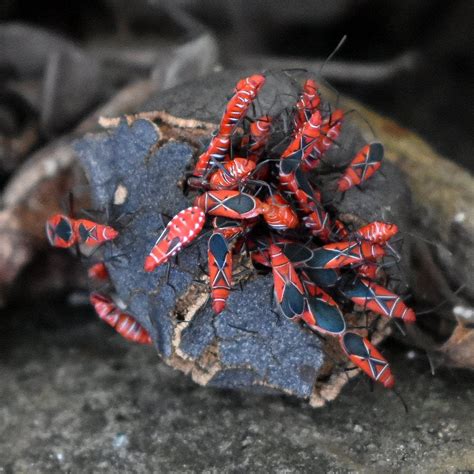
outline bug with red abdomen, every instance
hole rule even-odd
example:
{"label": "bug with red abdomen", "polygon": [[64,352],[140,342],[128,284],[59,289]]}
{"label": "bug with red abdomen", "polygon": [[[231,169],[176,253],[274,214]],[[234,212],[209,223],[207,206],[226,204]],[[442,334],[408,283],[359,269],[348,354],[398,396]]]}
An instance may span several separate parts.
{"label": "bug with red abdomen", "polygon": [[380,383],[386,388],[394,388],[395,380],[391,372],[390,366],[386,360],[369,340],[353,332],[347,332],[339,337],[339,341],[342,348],[351,361],[371,378]]}
{"label": "bug with red abdomen", "polygon": [[350,237],[350,233],[343,222],[339,219],[335,219],[332,223],[330,237],[331,241],[337,241],[348,240]]}
{"label": "bug with red abdomen", "polygon": [[313,268],[334,269],[341,268],[347,266],[363,263],[367,260],[374,261],[385,256],[385,249],[381,246],[377,244],[372,244],[368,242],[348,241],[327,244],[313,251],[312,263]]}
{"label": "bug with red abdomen", "polygon": [[129,314],[124,312],[116,305],[112,299],[98,293],[92,293],[90,296],[90,301],[99,317],[100,318],[112,327],[122,336],[127,340],[141,344],[152,344],[151,338],[148,332],[136,321],[134,317]]}
{"label": "bug with red abdomen", "polygon": [[346,329],[346,324],[342,312],[334,299],[327,293],[316,285],[303,270],[301,273],[301,280],[307,294],[305,298],[306,307],[301,319],[314,331],[322,334],[337,335],[343,333]]}
{"label": "bug with red abdomen", "polygon": [[282,231],[295,228],[299,225],[299,220],[297,215],[280,193],[276,193],[266,199],[264,209],[263,216],[268,226],[273,229]]}
{"label": "bug with red abdomen", "polygon": [[347,282],[340,290],[342,294],[356,304],[377,314],[390,318],[396,318],[410,324],[416,322],[416,314],[412,309],[406,306],[401,297],[392,292],[386,288],[373,282],[363,278],[354,278],[351,282]]}
{"label": "bug with red abdomen", "polygon": [[337,185],[340,192],[344,192],[351,188],[360,184],[368,179],[381,167],[381,163],[384,155],[384,150],[381,143],[376,142],[376,143],[367,144],[358,152],[346,169],[342,177],[338,181]]}
{"label": "bug with red abdomen", "polygon": [[101,280],[101,281],[106,280],[109,278],[109,273],[106,266],[104,262],[98,262],[88,268],[88,276],[90,279]]}
{"label": "bug with red abdomen", "polygon": [[215,216],[227,217],[231,219],[247,219],[255,217],[263,213],[264,207],[262,203],[259,199],[248,194],[233,190],[220,190],[218,191],[209,191],[199,196],[195,199],[194,204],[208,214]]}
{"label": "bug with red abdomen", "polygon": [[224,160],[228,155],[231,143],[231,138],[217,135],[212,138],[208,147],[199,157],[197,161],[193,172],[193,176],[198,177],[203,177],[211,168],[214,161],[220,162]]}
{"label": "bug with red abdomen", "polygon": [[396,224],[388,223],[381,221],[373,221],[355,231],[354,235],[358,238],[374,243],[381,244],[385,243],[398,233],[398,227]]}
{"label": "bug with red abdomen", "polygon": [[336,109],[328,118],[324,120],[321,126],[321,132],[320,136],[317,140],[315,147],[319,155],[323,154],[335,143],[339,136],[341,131],[344,118],[344,112],[340,109]]}
{"label": "bug with red abdomen", "polygon": [[96,222],[84,219],[74,219],[61,214],[56,214],[48,219],[46,223],[46,234],[51,245],[60,248],[68,248],[77,243],[93,246],[115,239],[119,234],[115,229],[109,226],[96,223]]}
{"label": "bug with red abdomen", "polygon": [[319,205],[314,205],[311,212],[307,216],[303,217],[303,221],[306,228],[310,230],[312,235],[317,237],[324,242],[329,242],[330,233],[331,233],[329,214],[324,210],[323,206]]}
{"label": "bug with red abdomen", "polygon": [[321,100],[318,86],[313,79],[307,79],[303,86],[303,91],[296,105],[295,130],[299,130],[302,126],[320,106]]}
{"label": "bug with red abdomen", "polygon": [[209,186],[211,190],[235,189],[242,183],[244,183],[255,169],[256,165],[253,161],[245,158],[237,157],[227,162],[222,164],[222,167],[215,171],[211,176],[209,180]]}
{"label": "bug with red abdomen", "polygon": [[149,254],[145,259],[144,268],[145,272],[150,272],[167,261],[185,246],[192,242],[201,231],[205,223],[205,214],[199,207],[193,206],[181,211],[171,219],[171,220],[158,238]]}
{"label": "bug with red abdomen", "polygon": [[210,284],[211,290],[212,308],[216,314],[222,312],[225,307],[227,299],[230,293],[232,282],[232,252],[230,248],[229,243],[219,230],[215,230],[211,236],[208,243],[208,261]]}
{"label": "bug with red abdomen", "polygon": [[282,160],[288,159],[295,160],[300,164],[302,160],[310,154],[316,143],[316,139],[320,136],[321,118],[320,112],[317,109],[311,116],[308,121],[303,124],[301,128],[281,155]]}
{"label": "bug with red abdomen", "polygon": [[79,242],[89,246],[93,246],[116,238],[120,234],[115,229],[109,226],[100,224],[86,219],[78,219],[72,221],[74,230],[77,236]]}
{"label": "bug with red abdomen", "polygon": [[265,77],[262,75],[252,75],[252,76],[242,79],[237,83],[233,97],[229,100],[222,118],[220,124],[217,135],[225,137],[230,137],[238,124],[246,114],[248,109],[252,103],[261,88],[265,82]]}
{"label": "bug with red abdomen", "polygon": [[250,124],[249,133],[242,138],[241,144],[241,148],[247,149],[247,158],[255,162],[258,162],[268,142],[272,124],[272,116],[265,115],[257,119]]}
{"label": "bug with red abdomen", "polygon": [[73,219],[61,214],[56,214],[49,218],[46,223],[46,234],[49,242],[52,246],[60,248],[71,248],[77,241],[77,235],[74,229],[73,223]]}
{"label": "bug with red abdomen", "polygon": [[303,314],[305,307],[305,297],[303,285],[292,264],[277,245],[271,244],[269,250],[274,281],[274,293],[281,313],[287,318],[293,320],[300,319]]}

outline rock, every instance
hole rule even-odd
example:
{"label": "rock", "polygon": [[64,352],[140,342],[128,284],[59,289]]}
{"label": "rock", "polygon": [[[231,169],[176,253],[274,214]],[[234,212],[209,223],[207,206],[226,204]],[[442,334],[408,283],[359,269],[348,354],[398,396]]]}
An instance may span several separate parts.
{"label": "rock", "polygon": [[[166,265],[149,274],[143,271],[143,260],[154,244],[162,224],[161,215],[172,216],[192,203],[192,198],[184,195],[180,186],[193,162],[193,158],[220,118],[228,96],[235,83],[245,72],[226,72],[187,84],[160,94],[147,105],[144,113],[123,120],[105,119],[101,123],[116,127],[103,134],[89,136],[77,143],[76,149],[90,182],[95,207],[107,211],[110,223],[119,229],[120,237],[105,247],[104,254],[115,290],[128,309],[151,334],[159,353],[167,364],[191,374],[196,382],[210,386],[284,392],[304,398],[312,397],[312,404],[325,403],[318,395],[322,388],[316,382],[324,364],[331,365],[332,360],[326,357],[321,341],[311,333],[297,325],[283,319],[273,312],[271,299],[272,277],[254,276],[242,283],[242,290],[237,289],[232,294],[226,311],[216,317],[207,302],[207,290],[200,267],[206,267],[206,241],[202,239],[180,252],[176,264],[172,263],[168,281]],[[345,213],[363,221],[374,218],[390,218],[406,229],[410,210],[410,194],[400,173],[390,164],[384,164],[382,173],[374,177],[368,184],[365,191],[353,193],[341,206]],[[296,88],[288,76],[270,74],[256,104],[257,109],[274,114],[295,100]],[[342,163],[348,163],[363,140],[355,127],[347,125],[349,138],[334,156]],[[328,398],[336,396],[347,377],[339,372],[333,393],[326,391]],[[121,221],[120,215],[129,216]]]}

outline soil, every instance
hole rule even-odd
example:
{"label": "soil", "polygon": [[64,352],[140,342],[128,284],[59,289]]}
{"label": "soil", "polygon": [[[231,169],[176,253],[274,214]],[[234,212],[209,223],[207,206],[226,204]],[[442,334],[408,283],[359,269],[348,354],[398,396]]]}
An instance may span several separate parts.
{"label": "soil", "polygon": [[304,402],[288,397],[250,394],[199,387],[184,375],[160,363],[153,348],[129,344],[96,318],[89,308],[68,306],[56,300],[21,309],[11,308],[2,319],[3,344],[0,353],[0,472],[80,472],[84,471],[127,472],[240,472],[247,471],[306,472],[457,472],[474,468],[472,409],[474,398],[474,375],[459,371],[439,372],[432,376],[426,358],[421,354],[408,352],[400,346],[385,346],[384,353],[393,363],[398,390],[409,407],[408,415],[396,394],[375,386],[373,392],[364,378],[358,377],[347,385],[337,400],[320,409],[312,409]]}

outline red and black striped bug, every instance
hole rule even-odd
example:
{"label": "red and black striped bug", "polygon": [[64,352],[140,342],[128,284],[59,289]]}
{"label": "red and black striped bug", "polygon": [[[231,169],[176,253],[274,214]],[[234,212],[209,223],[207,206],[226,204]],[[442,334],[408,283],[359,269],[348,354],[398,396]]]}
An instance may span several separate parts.
{"label": "red and black striped bug", "polygon": [[256,167],[255,162],[249,159],[238,157],[222,164],[222,167],[215,171],[210,177],[209,182],[209,186],[211,190],[231,190],[236,189],[239,185],[244,183],[250,176]]}
{"label": "red and black striped bug", "polygon": [[367,180],[381,167],[381,163],[384,155],[384,150],[381,143],[376,142],[376,143],[367,144],[358,152],[346,169],[342,177],[338,181],[337,185],[340,192],[344,192],[354,186],[358,185]]}
{"label": "red and black striped bug", "polygon": [[232,282],[232,251],[226,238],[221,234],[219,230],[215,230],[208,241],[208,261],[212,303],[212,308],[216,314],[222,312],[225,307],[227,299],[230,293]]}
{"label": "red and black striped bug", "polygon": [[276,193],[267,198],[265,202],[263,216],[268,226],[273,229],[282,231],[295,228],[298,226],[299,222],[298,216],[289,204],[280,193]]}
{"label": "red and black striped bug", "polygon": [[307,79],[304,83],[302,93],[296,105],[295,130],[298,131],[303,125],[319,107],[321,103],[319,89],[316,83],[313,79]]}
{"label": "red and black striped bug", "polygon": [[352,282],[348,282],[340,288],[341,293],[346,297],[365,309],[389,318],[395,318],[403,320],[406,323],[414,323],[416,320],[416,314],[411,308],[407,307],[400,297],[384,287],[366,279],[360,278],[355,278]]}
{"label": "red and black striped bug", "polygon": [[263,203],[257,198],[248,194],[233,190],[220,190],[218,191],[209,191],[199,196],[195,199],[194,204],[208,214],[215,216],[227,217],[231,219],[247,219],[255,217],[263,213],[264,209]]}
{"label": "red and black striped bug", "polygon": [[360,228],[354,232],[354,237],[365,240],[372,243],[382,244],[385,243],[393,237],[398,233],[398,227],[396,224],[388,223],[381,221],[374,221]]}
{"label": "red and black striped bug", "polygon": [[77,243],[77,235],[73,228],[73,219],[61,214],[56,214],[49,218],[46,223],[46,234],[49,242],[52,246],[60,248],[68,248]]}
{"label": "red and black striped bug", "polygon": [[255,162],[258,162],[268,142],[272,125],[272,117],[267,115],[259,118],[250,124],[249,134],[243,137],[241,143],[241,148],[247,149],[247,158]]}
{"label": "red and black striped bug", "polygon": [[287,318],[293,320],[300,319],[303,314],[305,307],[305,297],[303,285],[292,264],[277,245],[271,244],[269,250],[271,259],[271,263],[274,281],[274,293],[281,313]]}
{"label": "red and black striped bug", "polygon": [[94,246],[114,239],[118,236],[118,232],[110,226],[104,225],[85,219],[76,219],[60,214],[56,214],[48,219],[46,225],[46,234],[51,245],[60,248],[68,248],[77,243],[84,244],[88,246]]}
{"label": "red and black striped bug", "polygon": [[386,388],[394,388],[395,380],[391,372],[390,366],[386,360],[369,340],[353,332],[345,332],[339,339],[341,347],[352,362],[374,380],[380,383]]}
{"label": "red and black striped bug", "polygon": [[86,219],[73,220],[73,225],[74,229],[77,234],[79,243],[82,243],[89,246],[93,246],[116,238],[119,234],[115,229],[109,226],[100,224]]}
{"label": "red and black striped bug", "polygon": [[265,82],[265,76],[258,74],[243,79],[238,82],[235,88],[235,94],[230,100],[227,105],[218,131],[218,135],[223,136],[231,136],[235,128],[242,119],[261,88]]}
{"label": "red and black striped bug", "polygon": [[364,263],[368,260],[375,261],[385,256],[386,252],[382,246],[368,242],[348,241],[327,244],[313,252],[313,263],[320,268],[333,269],[342,268],[342,267]]}
{"label": "red and black striped bug", "polygon": [[342,334],[346,329],[346,324],[342,313],[336,301],[327,293],[320,288],[302,271],[301,279],[305,289],[308,294],[305,298],[306,306],[302,319],[312,330],[322,334],[337,335]]}
{"label": "red and black striped bug", "polygon": [[208,147],[199,157],[194,169],[193,174],[194,177],[203,177],[207,171],[210,171],[211,166],[214,161],[223,161],[228,155],[231,143],[231,139],[229,137],[217,135],[212,138]]}
{"label": "red and black striped bug", "polygon": [[124,312],[116,305],[112,299],[98,293],[92,293],[90,296],[90,301],[99,317],[104,321],[111,326],[122,336],[127,340],[141,344],[152,344],[151,338],[148,332],[129,314]]}
{"label": "red and black striped bug", "polygon": [[192,242],[196,236],[200,233],[205,223],[205,214],[199,207],[193,206],[179,212],[177,215],[172,218],[158,238],[149,254],[145,259],[144,268],[145,272],[151,272],[156,268],[166,262],[186,245]]}

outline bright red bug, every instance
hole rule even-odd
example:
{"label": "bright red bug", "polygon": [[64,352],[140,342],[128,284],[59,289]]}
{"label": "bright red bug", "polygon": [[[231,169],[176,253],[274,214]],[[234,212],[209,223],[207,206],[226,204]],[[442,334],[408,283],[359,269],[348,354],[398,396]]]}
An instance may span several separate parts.
{"label": "bright red bug", "polygon": [[360,184],[368,179],[380,168],[384,153],[383,145],[377,142],[375,143],[367,144],[358,152],[346,169],[342,177],[338,181],[338,189],[340,192],[344,192],[352,187]]}
{"label": "bright red bug", "polygon": [[296,105],[295,130],[299,130],[303,125],[318,108],[320,105],[321,101],[318,87],[316,83],[313,79],[307,79],[303,86],[303,91]]}
{"label": "bright red bug", "polygon": [[269,138],[272,125],[272,117],[267,115],[259,118],[250,124],[249,135],[244,136],[241,142],[241,148],[247,148],[247,158],[255,162],[258,162],[267,144]]}
{"label": "bright red bug", "polygon": [[375,261],[385,255],[385,249],[381,246],[377,244],[371,244],[370,242],[344,241],[324,245],[321,249],[321,268],[334,269],[356,264],[363,263],[367,260],[371,261]]}
{"label": "bright red bug", "polygon": [[335,143],[339,136],[341,131],[344,117],[344,112],[340,109],[336,109],[330,116],[330,117],[324,120],[321,126],[321,132],[320,136],[317,140],[315,148],[320,156],[323,154]]}
{"label": "bright red bug", "polygon": [[109,226],[100,224],[86,219],[74,219],[61,214],[56,214],[48,219],[46,225],[46,233],[49,241],[52,246],[63,248],[68,248],[77,243],[79,243],[91,246],[97,245],[116,238],[119,234],[116,230]]}
{"label": "bright red bug", "polygon": [[208,214],[215,216],[227,217],[233,219],[247,219],[255,217],[263,213],[264,207],[260,200],[248,194],[232,190],[221,190],[217,191],[209,191],[199,196],[195,199],[194,204]]}
{"label": "bright red bug", "polygon": [[272,228],[276,230],[284,230],[296,228],[299,223],[298,217],[291,207],[281,194],[276,193],[273,195],[268,197],[265,202],[263,216],[267,224]]}
{"label": "bright red bug", "polygon": [[317,109],[304,124],[284,151],[281,156],[282,161],[283,159],[297,160],[299,165],[303,159],[310,154],[313,149],[320,134],[321,120],[321,114]]}
{"label": "bright red bug", "polygon": [[353,282],[347,284],[340,289],[341,293],[358,305],[377,314],[391,318],[397,318],[402,320],[406,323],[414,323],[416,320],[416,314],[411,308],[407,307],[400,297],[384,287],[366,279],[360,278],[356,278]]}
{"label": "bright red bug", "polygon": [[398,227],[396,224],[388,223],[381,221],[374,221],[355,231],[354,235],[358,238],[368,241],[372,243],[382,244],[386,242],[398,233]]}
{"label": "bright red bug", "polygon": [[256,165],[252,160],[239,157],[234,158],[234,159],[222,164],[222,167],[215,171],[211,176],[209,180],[209,186],[211,190],[235,189],[242,183],[244,183],[255,169]]}
{"label": "bright red bug", "polygon": [[231,143],[231,138],[218,135],[212,138],[208,147],[199,157],[194,169],[193,174],[196,177],[203,177],[210,169],[213,161],[223,161],[228,154]]}
{"label": "bright red bug", "polygon": [[339,337],[340,344],[342,348],[351,361],[371,378],[380,383],[386,388],[394,388],[395,380],[391,372],[389,364],[386,360],[369,340],[353,332],[346,332]]}
{"label": "bright red bug", "polygon": [[238,82],[235,89],[235,93],[228,103],[222,118],[217,134],[220,136],[230,137],[238,123],[240,122],[245,115],[250,105],[265,82],[265,77],[262,75],[253,75]]}
{"label": "bright red bug", "polygon": [[344,223],[338,219],[336,219],[332,222],[331,233],[331,240],[333,241],[337,241],[348,240],[350,236],[350,232],[347,229]]}
{"label": "bright red bug", "polygon": [[100,224],[85,219],[72,220],[74,229],[78,237],[78,242],[91,246],[96,245],[116,238],[119,234],[116,230],[109,226]]}
{"label": "bright red bug", "polygon": [[73,226],[73,219],[61,214],[56,214],[49,218],[46,223],[46,234],[49,242],[52,246],[60,248],[68,248],[73,246],[77,241],[77,235]]}
{"label": "bright red bug", "polygon": [[329,216],[321,205],[314,205],[313,209],[307,216],[303,217],[303,221],[306,228],[310,230],[312,235],[317,237],[324,242],[329,242],[331,232]]}
{"label": "bright red bug", "polygon": [[109,273],[106,266],[104,262],[99,262],[89,267],[88,272],[88,277],[92,279],[99,280],[107,280],[109,277]]}
{"label": "bright red bug", "polygon": [[370,280],[375,280],[379,278],[382,271],[382,270],[377,264],[373,263],[366,263],[359,265],[354,268],[358,276],[369,279]]}
{"label": "bright red bug", "polygon": [[150,272],[160,265],[168,261],[168,259],[176,254],[183,246],[187,245],[199,234],[203,227],[205,222],[205,214],[199,207],[193,206],[181,211],[175,216],[171,220],[158,238],[149,254],[145,259],[144,268],[145,272]]}
{"label": "bright red bug", "polygon": [[210,284],[211,289],[212,307],[215,313],[218,314],[225,308],[227,298],[229,296],[232,283],[232,253],[227,240],[217,229],[211,236],[208,243],[208,261]]}
{"label": "bright red bug", "polygon": [[276,300],[283,315],[287,318],[293,320],[299,319],[303,314],[305,307],[304,288],[301,281],[296,272],[292,264],[277,245],[271,244],[269,250],[271,259],[271,263],[274,281],[274,291]]}
{"label": "bright red bug", "polygon": [[111,326],[121,335],[127,340],[141,344],[152,344],[152,340],[148,332],[130,315],[120,310],[112,299],[98,293],[92,293],[90,296],[90,301],[99,317],[104,321]]}

